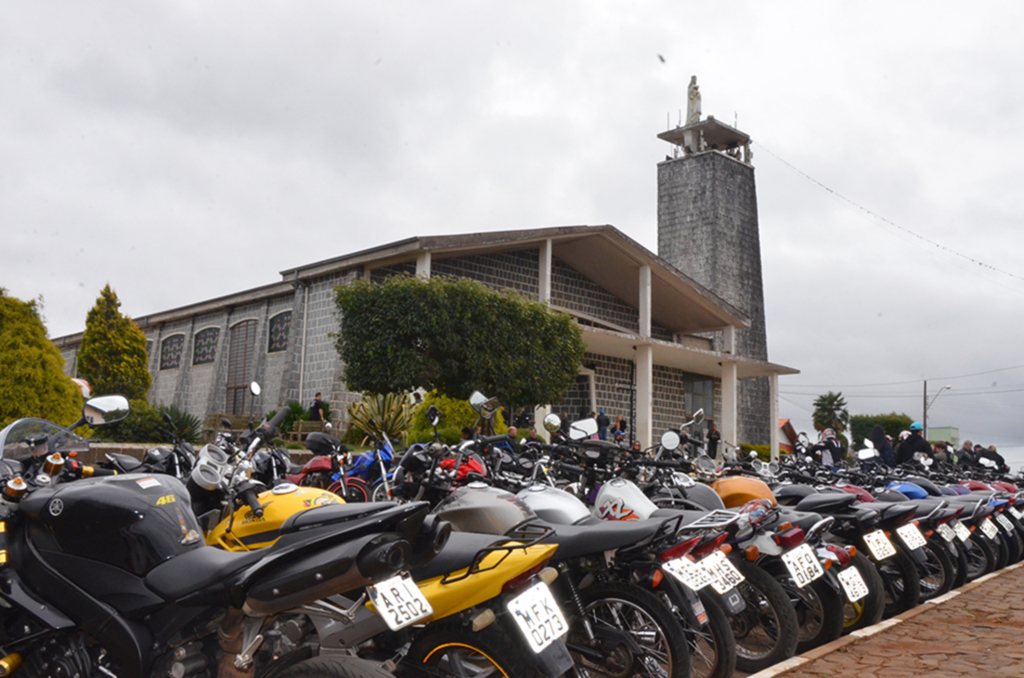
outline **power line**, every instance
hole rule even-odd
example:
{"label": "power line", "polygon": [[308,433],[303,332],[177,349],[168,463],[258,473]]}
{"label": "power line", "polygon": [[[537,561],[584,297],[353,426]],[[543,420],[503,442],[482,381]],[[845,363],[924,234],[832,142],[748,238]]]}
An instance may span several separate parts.
{"label": "power line", "polygon": [[[992,390],[962,391],[951,391],[944,393],[943,398],[954,397],[972,396],[1024,392],[1024,387],[1019,388]],[[843,396],[853,398],[921,398],[921,392],[915,393],[893,394],[870,394],[844,393]],[[778,393],[795,396],[812,397],[817,397],[822,394],[809,392],[781,391]]]}
{"label": "power line", "polygon": [[914,384],[919,384],[923,381],[928,380],[933,380],[937,381],[961,379],[1024,368],[1024,365],[1016,365],[1007,367],[961,375],[937,377],[928,377],[924,379],[908,380],[904,381],[854,384],[798,384],[794,383],[789,385],[799,388],[827,388],[838,389],[868,387],[877,387],[901,385]]}
{"label": "power line", "polygon": [[1024,277],[999,268],[970,256],[954,250],[898,224],[865,207],[828,186],[822,182],[799,169],[773,152],[762,144],[757,145],[762,149],[777,160],[804,178],[838,199],[876,219],[885,223],[921,241],[962,259],[979,266],[1024,282]]}

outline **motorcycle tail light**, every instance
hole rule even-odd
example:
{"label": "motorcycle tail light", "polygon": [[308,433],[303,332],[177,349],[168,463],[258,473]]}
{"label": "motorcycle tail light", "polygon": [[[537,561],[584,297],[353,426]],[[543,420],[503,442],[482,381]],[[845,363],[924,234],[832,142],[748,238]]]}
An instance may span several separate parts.
{"label": "motorcycle tail light", "polygon": [[502,588],[502,593],[507,593],[524,587],[529,584],[533,576],[538,574],[547,567],[548,560],[546,560],[530,569],[519,574],[506,582]]}
{"label": "motorcycle tail light", "polygon": [[904,525],[913,520],[914,513],[911,512],[896,520],[895,525],[900,526]]}
{"label": "motorcycle tail light", "polygon": [[693,550],[692,555],[699,559],[710,554],[719,548],[725,541],[727,537],[727,533],[721,533],[706,543],[694,549]]}
{"label": "motorcycle tail light", "polygon": [[779,546],[783,548],[788,549],[798,546],[804,541],[805,534],[802,528],[798,527],[794,527],[790,529],[774,535],[774,539]]}
{"label": "motorcycle tail light", "polygon": [[692,551],[697,545],[701,537],[693,537],[659,554],[659,559],[665,562],[677,559],[686,555]]}
{"label": "motorcycle tail light", "polygon": [[847,565],[851,560],[851,554],[848,553],[847,550],[840,546],[831,544],[827,544],[823,547],[838,558],[840,565]]}

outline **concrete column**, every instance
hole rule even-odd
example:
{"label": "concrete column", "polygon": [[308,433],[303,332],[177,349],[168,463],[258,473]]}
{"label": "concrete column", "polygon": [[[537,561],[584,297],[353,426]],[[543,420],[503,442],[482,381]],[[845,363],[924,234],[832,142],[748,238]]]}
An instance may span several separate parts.
{"label": "concrete column", "polygon": [[738,451],[739,442],[737,438],[738,430],[738,400],[737,396],[738,388],[737,367],[734,362],[723,362],[722,369],[722,408],[720,432],[723,441],[737,448],[737,455]]}
{"label": "concrete column", "polygon": [[778,374],[772,374],[769,378],[769,403],[771,459],[778,462],[779,456],[779,417],[778,388]]}
{"label": "concrete column", "polygon": [[653,419],[653,348],[649,345],[641,345],[636,348],[636,439],[640,441],[644,450],[652,446]]}
{"label": "concrete column", "polygon": [[371,281],[372,277],[372,270],[368,266],[364,266],[362,270],[362,278],[367,281]]}
{"label": "concrete column", "polygon": [[544,419],[551,411],[550,405],[545,405],[534,408],[534,425],[540,437],[547,442],[550,442],[550,435],[544,427],[543,424]]}
{"label": "concrete column", "polygon": [[426,278],[430,278],[431,274],[431,251],[423,251],[418,254],[416,262],[416,276]]}
{"label": "concrete column", "polygon": [[651,270],[649,266],[644,265],[639,268],[639,333],[641,337],[648,338],[651,336]]}
{"label": "concrete column", "polygon": [[551,297],[551,280],[552,258],[552,241],[549,238],[540,244],[539,255],[538,301],[549,304]]}
{"label": "concrete column", "polygon": [[727,326],[723,331],[723,343],[722,352],[727,353],[732,355],[736,355],[736,328],[733,326]]}

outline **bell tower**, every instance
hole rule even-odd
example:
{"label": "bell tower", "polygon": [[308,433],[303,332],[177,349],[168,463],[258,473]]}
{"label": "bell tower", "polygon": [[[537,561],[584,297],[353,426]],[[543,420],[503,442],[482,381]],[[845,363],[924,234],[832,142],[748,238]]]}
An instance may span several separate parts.
{"label": "bell tower", "polygon": [[[657,135],[673,146],[673,154],[658,165],[658,255],[746,314],[751,320],[751,328],[736,330],[734,342],[719,331],[712,336],[716,350],[732,351],[735,356],[767,361],[767,348],[756,192],[749,135],[710,116],[701,120],[701,102],[695,75],[690,81],[686,124]],[[740,379],[737,395],[738,443],[767,444],[770,439],[769,383],[766,378]]]}

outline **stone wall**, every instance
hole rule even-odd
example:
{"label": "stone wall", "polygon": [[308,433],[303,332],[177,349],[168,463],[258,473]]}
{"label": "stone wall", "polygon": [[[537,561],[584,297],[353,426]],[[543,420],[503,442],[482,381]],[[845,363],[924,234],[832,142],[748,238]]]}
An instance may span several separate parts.
{"label": "stone wall", "polygon": [[637,332],[639,328],[639,314],[637,309],[610,293],[557,258],[553,256],[551,278],[551,301],[553,305],[585,314],[592,317],[612,323],[633,332]]}
{"label": "stone wall", "polygon": [[[737,355],[767,361],[767,351],[755,181],[752,167],[717,152],[706,152],[663,162],[658,165],[658,253],[666,260],[746,314],[752,321],[751,329],[737,331]],[[768,389],[755,380],[742,380],[739,386],[738,401],[739,440],[766,445],[770,433]],[[716,349],[721,347],[720,337],[713,337]]]}
{"label": "stone wall", "polygon": [[498,290],[515,289],[532,299],[536,300],[538,295],[539,263],[539,250],[524,250],[501,253],[431,260],[431,275],[441,275],[467,278],[478,281]]}

